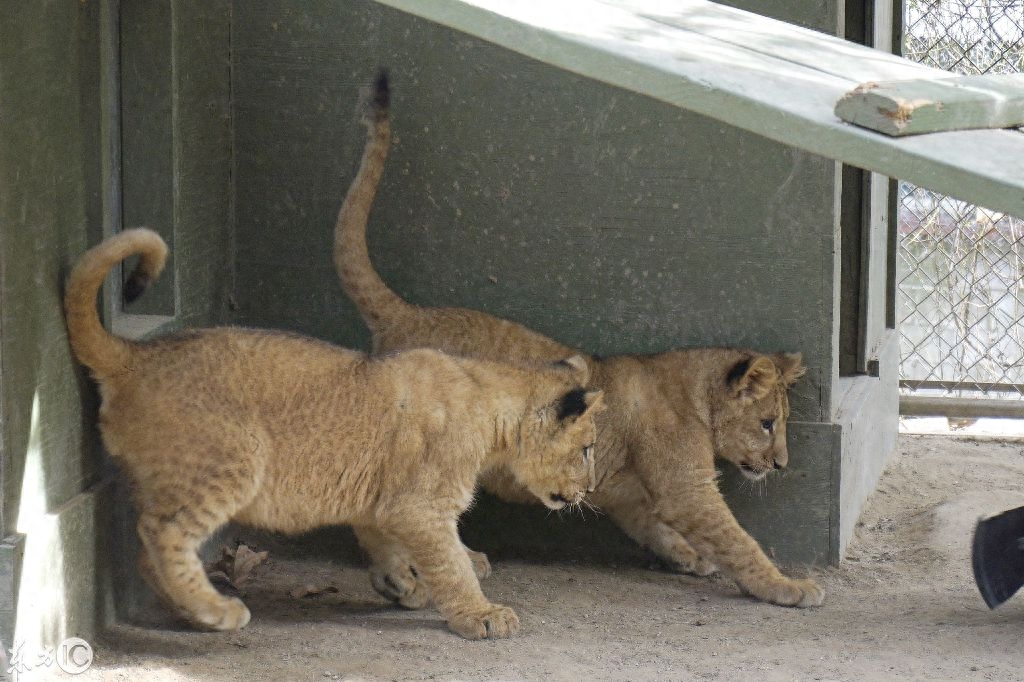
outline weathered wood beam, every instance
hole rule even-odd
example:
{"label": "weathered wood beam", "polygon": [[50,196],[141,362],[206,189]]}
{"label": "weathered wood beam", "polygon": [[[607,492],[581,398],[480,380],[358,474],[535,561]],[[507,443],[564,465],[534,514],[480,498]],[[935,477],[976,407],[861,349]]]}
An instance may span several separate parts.
{"label": "weathered wood beam", "polygon": [[895,138],[841,121],[833,111],[838,100],[860,82],[948,78],[952,74],[816,32],[703,0],[437,0],[377,0],[387,5],[488,41],[565,70],[688,109],[788,145],[892,177],[899,178],[997,210],[1024,216],[1024,133],[1008,130],[970,130]]}

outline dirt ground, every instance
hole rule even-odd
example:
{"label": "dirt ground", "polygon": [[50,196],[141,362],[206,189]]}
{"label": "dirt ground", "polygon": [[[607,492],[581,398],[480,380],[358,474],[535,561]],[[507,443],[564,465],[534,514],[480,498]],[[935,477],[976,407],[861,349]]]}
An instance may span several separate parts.
{"label": "dirt ground", "polygon": [[[195,633],[173,625],[119,626],[95,644],[95,664],[77,680],[482,680],[487,679],[622,680],[1024,680],[1024,593],[992,612],[981,601],[970,573],[969,542],[977,518],[1024,504],[1024,441],[1000,441],[928,436],[901,436],[901,447],[863,514],[857,537],[841,566],[812,571],[828,590],[824,606],[810,610],[783,609],[743,598],[726,579],[683,576],[651,569],[641,561],[612,564],[546,564],[500,561],[483,587],[492,600],[516,607],[524,624],[518,637],[500,641],[467,642],[448,632],[435,611],[410,612],[390,607],[371,590],[364,570],[357,565],[272,555],[246,591],[253,617],[250,626],[238,633]],[[338,591],[297,599],[288,593],[302,583],[336,586]]]}

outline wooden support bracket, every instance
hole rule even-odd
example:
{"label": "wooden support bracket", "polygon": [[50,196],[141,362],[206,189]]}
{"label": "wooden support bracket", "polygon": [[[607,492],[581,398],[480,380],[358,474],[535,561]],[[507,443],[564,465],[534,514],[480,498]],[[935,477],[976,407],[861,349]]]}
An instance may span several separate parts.
{"label": "wooden support bracket", "polygon": [[835,114],[844,121],[892,136],[960,130],[1009,128],[1024,125],[1024,74],[991,74],[938,79],[930,78],[899,81],[862,83],[842,97],[835,106]]}

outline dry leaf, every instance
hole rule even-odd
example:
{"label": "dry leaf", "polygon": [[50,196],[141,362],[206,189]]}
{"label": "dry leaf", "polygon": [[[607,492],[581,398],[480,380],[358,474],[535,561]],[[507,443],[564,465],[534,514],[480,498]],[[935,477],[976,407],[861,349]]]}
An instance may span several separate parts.
{"label": "dry leaf", "polygon": [[255,552],[244,544],[240,544],[235,552],[232,566],[231,577],[231,581],[235,586],[240,588],[253,577],[255,569],[267,559],[269,555],[269,551]]}
{"label": "dry leaf", "polygon": [[205,566],[209,579],[220,592],[235,596],[241,596],[241,589],[253,577],[255,569],[267,559],[269,551],[256,552],[244,544],[239,544],[237,548],[224,546],[218,559]]}

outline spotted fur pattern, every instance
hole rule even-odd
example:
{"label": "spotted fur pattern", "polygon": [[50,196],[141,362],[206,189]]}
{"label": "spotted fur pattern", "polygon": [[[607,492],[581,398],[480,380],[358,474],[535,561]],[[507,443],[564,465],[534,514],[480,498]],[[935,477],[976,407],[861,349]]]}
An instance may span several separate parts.
{"label": "spotted fur pattern", "polygon": [[155,279],[163,266],[167,247],[149,230],[128,230],[87,251],[71,275],[65,299],[69,337],[76,356],[91,369],[103,397],[98,420],[104,443],[132,479],[143,548],[139,569],[156,592],[181,615],[203,629],[228,630],[245,627],[251,615],[241,600],[217,593],[205,575],[196,551],[207,537],[228,521],[292,534],[328,524],[352,524],[364,545],[384,543],[411,557],[418,569],[418,577],[454,631],[469,638],[510,636],[519,626],[513,610],[487,601],[480,588],[473,556],[459,542],[456,520],[471,502],[480,470],[493,466],[512,472],[518,484],[552,508],[578,503],[596,481],[586,453],[596,438],[594,415],[603,409],[600,391],[580,392],[590,373],[582,358],[531,367],[453,357],[425,348],[375,358],[294,334],[233,328],[206,329],[137,344],[109,334],[100,324],[95,305],[98,288],[112,267],[127,256],[141,253],[139,282]]}

